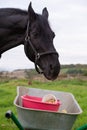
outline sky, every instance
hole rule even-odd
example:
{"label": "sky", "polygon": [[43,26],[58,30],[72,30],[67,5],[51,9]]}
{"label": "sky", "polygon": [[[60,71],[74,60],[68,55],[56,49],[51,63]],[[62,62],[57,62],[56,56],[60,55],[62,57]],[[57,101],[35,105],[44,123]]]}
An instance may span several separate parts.
{"label": "sky", "polygon": [[[47,8],[49,12],[49,20],[52,30],[55,32],[56,36],[54,40],[54,45],[59,54],[60,65],[61,64],[87,64],[87,0],[31,0],[33,9],[36,11],[34,12],[41,14],[44,7],[48,7]],[[3,70],[12,71],[16,69],[27,69],[34,68],[34,63],[33,63],[30,61],[28,59],[25,55],[24,51],[24,47],[25,46],[21,45],[6,52],[2,54],[2,58],[0,60],[0,70]],[[0,1],[0,8],[9,7],[21,8],[22,9],[27,10],[30,2],[30,0],[2,0],[4,1]]]}

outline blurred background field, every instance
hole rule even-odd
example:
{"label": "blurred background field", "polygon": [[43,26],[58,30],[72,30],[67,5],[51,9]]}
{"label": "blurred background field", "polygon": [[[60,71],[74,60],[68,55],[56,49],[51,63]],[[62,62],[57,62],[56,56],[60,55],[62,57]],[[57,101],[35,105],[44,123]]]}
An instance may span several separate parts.
{"label": "blurred background field", "polygon": [[54,81],[49,81],[45,79],[42,75],[38,75],[35,70],[16,70],[13,72],[0,72],[0,130],[16,130],[18,129],[12,121],[5,118],[5,114],[7,110],[12,110],[17,117],[17,114],[16,109],[13,103],[15,97],[17,93],[16,92],[17,86],[23,86],[37,88],[52,90],[68,92],[72,93],[75,97],[81,108],[82,108],[83,112],[81,115],[79,115],[72,129],[73,130],[77,130],[75,129],[85,124],[87,124],[87,104],[86,106],[87,98],[87,67],[86,65],[82,65],[78,64],[79,65],[65,65],[61,66],[61,71],[59,77]]}

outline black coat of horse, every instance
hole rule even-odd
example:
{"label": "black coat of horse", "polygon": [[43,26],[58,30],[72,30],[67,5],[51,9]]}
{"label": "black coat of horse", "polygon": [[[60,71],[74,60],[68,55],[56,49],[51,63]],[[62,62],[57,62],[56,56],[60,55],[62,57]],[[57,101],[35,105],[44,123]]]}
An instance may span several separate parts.
{"label": "black coat of horse", "polygon": [[33,9],[30,3],[27,11],[19,9],[11,8],[1,8],[0,11],[0,56],[6,51],[10,49],[20,45],[23,43],[26,56],[33,62],[35,63],[35,65],[36,69],[39,73],[41,69],[43,72],[43,73],[47,79],[52,80],[56,79],[59,73],[60,69],[60,64],[58,58],[58,54],[53,44],[53,40],[55,36],[55,35],[51,28],[50,27],[48,20],[48,13],[47,8],[44,8],[42,12],[42,14],[37,14]]}

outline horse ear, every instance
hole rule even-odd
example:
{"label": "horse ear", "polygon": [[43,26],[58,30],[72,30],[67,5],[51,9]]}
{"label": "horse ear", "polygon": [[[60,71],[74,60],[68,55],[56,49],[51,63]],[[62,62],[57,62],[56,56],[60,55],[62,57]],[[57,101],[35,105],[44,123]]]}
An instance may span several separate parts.
{"label": "horse ear", "polygon": [[28,11],[29,21],[32,22],[36,20],[36,15],[32,7],[32,3],[30,2],[28,9]]}
{"label": "horse ear", "polygon": [[42,12],[42,14],[44,17],[48,19],[49,14],[46,7],[45,7]]}

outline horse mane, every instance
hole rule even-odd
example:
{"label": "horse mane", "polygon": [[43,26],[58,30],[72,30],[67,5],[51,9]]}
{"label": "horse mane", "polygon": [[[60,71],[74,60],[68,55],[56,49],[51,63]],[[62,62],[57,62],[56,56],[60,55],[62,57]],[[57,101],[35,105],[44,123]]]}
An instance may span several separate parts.
{"label": "horse mane", "polygon": [[0,8],[0,17],[3,16],[16,15],[14,14],[18,15],[16,14],[26,15],[27,13],[27,11],[25,10],[20,9],[16,8]]}
{"label": "horse mane", "polygon": [[[1,8],[0,11],[0,28],[6,28],[4,27],[10,28],[8,27],[15,26],[16,25],[17,27],[17,23],[21,22],[19,21],[24,21],[23,18],[24,17],[28,14],[28,12],[24,10],[12,8]],[[21,25],[23,25],[22,23]],[[19,25],[18,26],[19,28]]]}
{"label": "horse mane", "polygon": [[11,48],[15,47],[21,44],[23,44],[23,38],[24,38],[27,25],[28,12],[24,10],[13,8],[1,8],[0,11],[0,54],[1,54],[7,50]]}

